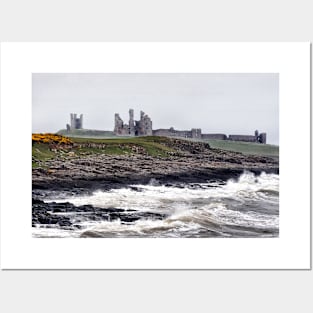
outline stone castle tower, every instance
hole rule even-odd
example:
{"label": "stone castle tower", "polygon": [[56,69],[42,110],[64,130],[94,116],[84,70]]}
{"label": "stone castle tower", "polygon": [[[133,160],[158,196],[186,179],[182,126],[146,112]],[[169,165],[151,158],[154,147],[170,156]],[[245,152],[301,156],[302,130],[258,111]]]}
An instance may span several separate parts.
{"label": "stone castle tower", "polygon": [[117,135],[142,136],[151,136],[152,134],[152,122],[149,116],[142,111],[140,113],[140,120],[135,122],[134,117],[134,110],[130,108],[129,113],[129,123],[125,125],[118,113],[115,113],[115,117],[114,132]]}
{"label": "stone castle tower", "polygon": [[83,115],[82,113],[78,119],[77,114],[70,113],[70,124],[67,124],[66,126],[68,131],[75,129],[82,129],[83,127]]}
{"label": "stone castle tower", "polygon": [[129,109],[129,134],[133,136],[135,135],[135,126],[134,115],[134,111],[133,109]]}
{"label": "stone castle tower", "polygon": [[[201,128],[193,128],[190,130],[177,130],[172,127],[164,129],[152,129],[152,121],[150,117],[142,111],[140,111],[140,120],[134,120],[134,110],[129,108],[129,117],[128,124],[123,122],[119,114],[115,112],[114,134],[120,136],[161,136],[172,137],[187,138],[208,140],[208,139],[253,142],[264,144],[267,142],[267,133],[261,133],[257,130],[255,130],[254,135],[229,135],[217,133],[202,133]],[[76,114],[70,113],[70,124],[66,125],[68,133],[76,129],[83,129],[83,113],[78,118]]]}

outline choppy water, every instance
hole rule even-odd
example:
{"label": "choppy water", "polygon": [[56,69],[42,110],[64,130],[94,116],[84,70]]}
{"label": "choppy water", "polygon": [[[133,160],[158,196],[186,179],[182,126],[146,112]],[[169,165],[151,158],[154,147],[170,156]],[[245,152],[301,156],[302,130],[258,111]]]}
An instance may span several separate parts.
{"label": "choppy water", "polygon": [[277,237],[279,233],[279,176],[275,174],[267,174],[263,173],[259,176],[246,172],[237,180],[230,180],[225,184],[214,183],[200,184],[189,184],[177,186],[166,186],[153,183],[149,185],[135,185],[128,188],[116,189],[108,191],[99,191],[87,196],[53,200],[57,202],[70,202],[77,206],[88,204],[105,209],[114,207],[128,210],[130,215],[135,211],[167,214],[163,220],[156,220],[145,218],[129,223],[124,223],[119,220],[111,221],[85,221],[81,223],[81,230],[66,230],[59,227],[39,227],[33,228],[33,237],[171,237]]}

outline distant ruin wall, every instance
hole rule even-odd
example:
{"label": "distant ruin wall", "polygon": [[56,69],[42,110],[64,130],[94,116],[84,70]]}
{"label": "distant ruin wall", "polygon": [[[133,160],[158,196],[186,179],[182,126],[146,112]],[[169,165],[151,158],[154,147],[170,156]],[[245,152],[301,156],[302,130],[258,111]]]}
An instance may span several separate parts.
{"label": "distant ruin wall", "polygon": [[[150,117],[142,111],[140,111],[140,120],[134,120],[134,110],[130,108],[129,113],[129,123],[125,124],[117,112],[115,115],[114,134],[122,136],[149,136],[153,135],[157,136],[176,137],[184,138],[201,139],[229,140],[236,141],[266,143],[266,133],[259,134],[258,130],[255,131],[254,135],[229,135],[218,133],[203,134],[200,128],[193,128],[190,130],[177,130],[172,127],[167,129],[160,129],[152,130],[152,121]],[[82,122],[82,115],[81,117],[81,124]]]}
{"label": "distant ruin wall", "polygon": [[150,136],[153,134],[152,127],[152,122],[149,116],[147,115],[142,111],[140,111],[140,120],[138,121],[136,121],[135,130],[135,134],[140,135]]}
{"label": "distant ruin wall", "polygon": [[75,129],[83,129],[83,115],[82,113],[78,119],[77,114],[70,113],[70,124],[71,125],[67,124],[67,128],[68,130]]}
{"label": "distant ruin wall", "polygon": [[261,133],[258,137],[258,142],[263,143],[261,144],[266,144],[266,137],[267,137],[266,133]]}
{"label": "distant ruin wall", "polygon": [[236,141],[249,142],[254,142],[259,143],[266,144],[266,133],[261,133],[260,135],[256,129],[254,136],[248,135],[229,135],[228,140]]}
{"label": "distant ruin wall", "polygon": [[159,129],[153,130],[153,135],[158,136],[176,137],[188,138],[192,138],[192,133],[191,131],[183,130],[176,130],[173,128],[169,128],[171,129]]}
{"label": "distant ruin wall", "polygon": [[153,135],[156,136],[174,136],[174,132],[169,129],[155,129],[157,130],[153,130]]}
{"label": "distant ruin wall", "polygon": [[196,138],[201,139],[202,137],[202,132],[200,128],[192,128],[191,131],[191,136],[192,138]]}
{"label": "distant ruin wall", "polygon": [[252,142],[257,142],[257,138],[255,136],[245,135],[229,135],[228,140],[235,141]]}
{"label": "distant ruin wall", "polygon": [[116,113],[115,116],[115,122],[114,133],[117,135],[128,135],[129,133],[129,129],[128,125],[123,123],[123,121],[120,117],[119,114]]}
{"label": "distant ruin wall", "polygon": [[[177,130],[172,127],[167,129],[152,129],[152,121],[150,117],[142,111],[140,111],[140,120],[134,120],[134,110],[129,108],[129,120],[128,124],[124,122],[118,113],[115,113],[114,124],[114,134],[120,136],[149,136],[153,135],[158,136],[175,137],[197,139],[204,139],[227,140],[247,142],[254,142],[259,143],[266,144],[266,133],[259,133],[257,129],[253,135],[228,135],[220,133],[215,133],[203,134],[201,128],[193,128],[190,130]],[[67,129],[77,129],[82,128],[83,119],[83,115],[80,115],[80,118],[77,118],[76,114],[71,114],[71,124],[67,125]]]}
{"label": "distant ruin wall", "polygon": [[136,121],[134,119],[134,113],[133,109],[129,109],[129,124],[124,124],[123,120],[121,118],[117,112],[115,115],[114,132],[116,135],[127,136],[151,136],[153,132],[152,131],[152,122],[149,116],[142,111],[140,113],[140,120]]}
{"label": "distant ruin wall", "polygon": [[201,138],[204,139],[208,139],[223,140],[227,140],[227,136],[224,134],[220,134],[216,133],[218,134],[202,134]]}
{"label": "distant ruin wall", "polygon": [[128,130],[129,135],[134,136],[135,136],[135,126],[134,115],[134,111],[135,110],[131,109],[129,111],[129,132]]}

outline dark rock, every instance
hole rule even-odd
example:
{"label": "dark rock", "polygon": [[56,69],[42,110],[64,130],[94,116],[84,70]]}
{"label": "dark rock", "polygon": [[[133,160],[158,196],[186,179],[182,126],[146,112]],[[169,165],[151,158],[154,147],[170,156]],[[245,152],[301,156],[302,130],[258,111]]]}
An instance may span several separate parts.
{"label": "dark rock", "polygon": [[34,199],[33,197],[32,202],[32,204],[43,204],[44,202],[42,200]]}
{"label": "dark rock", "polygon": [[53,209],[54,214],[55,213],[58,213],[65,212],[65,208],[60,209],[62,208],[57,208]]}
{"label": "dark rock", "polygon": [[[71,158],[60,161],[54,160],[44,162],[46,167],[55,168],[55,172],[51,175],[37,169],[33,169],[33,195],[36,200],[44,200],[45,194],[60,191],[75,195],[93,191],[97,189],[104,190],[123,187],[133,184],[145,184],[154,179],[160,183],[182,183],[191,182],[195,183],[204,182],[211,179],[219,179],[226,180],[230,178],[235,178],[236,175],[246,169],[252,171],[257,168],[266,171],[278,172],[279,166],[279,160],[267,157],[250,156],[239,153],[217,149],[212,149],[204,143],[191,142],[179,139],[175,139],[166,141],[165,146],[172,147],[181,151],[178,155],[171,156],[164,158],[138,154],[130,155],[111,156],[102,154],[86,155],[75,158]],[[129,187],[136,191],[141,191],[136,187]],[[68,169],[66,171],[62,170],[63,165]]]}
{"label": "dark rock", "polygon": [[[48,224],[52,225],[57,224],[61,227],[67,227],[78,228],[81,222],[91,220],[95,221],[120,219],[122,223],[132,223],[140,219],[164,219],[164,215],[155,213],[126,210],[119,208],[100,208],[90,205],[76,206],[67,202],[58,203],[56,202],[46,203],[47,199],[59,199],[77,195],[90,194],[96,190],[106,191],[119,188],[129,188],[134,191],[139,192],[143,190],[139,187],[129,185],[149,184],[158,186],[163,184],[168,187],[185,188],[190,184],[188,188],[204,188],[224,184],[231,178],[236,179],[242,174],[244,170],[248,170],[258,175],[262,172],[279,174],[279,159],[255,156],[249,156],[239,153],[210,148],[208,144],[191,142],[173,138],[165,143],[170,148],[174,147],[180,151],[168,157],[153,157],[145,154],[119,155],[111,156],[102,154],[86,155],[73,158],[69,158],[46,161],[41,165],[50,168],[54,168],[53,174],[48,174],[46,170],[38,169],[33,169],[33,180],[32,225]],[[69,217],[56,213],[71,213]],[[204,186],[198,185],[201,183],[208,184]]]}
{"label": "dark rock", "polygon": [[134,191],[141,192],[143,191],[143,188],[138,187],[134,186],[129,186],[130,189]]}
{"label": "dark rock", "polygon": [[63,219],[59,221],[58,222],[59,226],[70,226],[73,224],[68,220]]}

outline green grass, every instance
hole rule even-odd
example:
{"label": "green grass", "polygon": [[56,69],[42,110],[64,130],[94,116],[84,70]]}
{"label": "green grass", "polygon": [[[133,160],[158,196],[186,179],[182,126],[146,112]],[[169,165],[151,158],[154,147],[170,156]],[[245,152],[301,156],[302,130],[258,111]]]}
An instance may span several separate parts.
{"label": "green grass", "polygon": [[221,149],[237,152],[240,152],[246,154],[263,156],[278,157],[279,155],[279,146],[272,145],[266,144],[252,143],[244,142],[240,142],[224,140],[206,140],[212,148],[216,148]]}
{"label": "green grass", "polygon": [[108,139],[92,138],[81,138],[75,137],[71,138],[74,143],[96,143],[105,145],[101,148],[93,147],[82,147],[80,148],[76,147],[67,150],[59,148],[57,152],[50,151],[48,144],[38,143],[34,143],[32,149],[32,155],[36,160],[33,164],[33,168],[39,167],[37,161],[44,161],[52,159],[57,156],[66,157],[71,151],[73,156],[88,155],[93,154],[124,155],[134,153],[132,149],[137,150],[141,153],[144,152],[151,156],[167,157],[169,152],[173,152],[176,151],[162,144],[170,139],[159,137],[136,137],[122,138],[120,137]]}
{"label": "green grass", "polygon": [[[154,136],[145,136],[143,137],[130,137],[126,138],[118,137],[106,139],[94,138],[71,138],[74,143],[100,143],[105,146],[101,148],[95,147],[75,147],[71,149],[58,148],[57,152],[50,151],[48,144],[38,143],[34,143],[32,148],[33,164],[33,168],[38,167],[40,161],[44,161],[52,159],[57,156],[63,158],[72,157],[83,155],[97,154],[118,155],[127,155],[135,152],[131,149],[138,150],[137,153],[146,153],[151,156],[167,157],[169,153],[178,151],[175,147],[171,148],[168,146],[172,146],[171,138]],[[217,140],[198,140],[202,142],[208,142],[212,148],[215,148],[253,155],[266,156],[278,158],[279,154],[279,146],[252,143]]]}
{"label": "green grass", "polygon": [[32,167],[33,169],[38,168],[40,167],[38,163],[33,161],[32,163]]}
{"label": "green grass", "polygon": [[150,136],[143,136],[141,137],[125,137],[105,138],[81,138],[75,137],[77,138],[71,138],[72,141],[77,143],[84,142],[98,143],[117,144],[127,144],[125,143],[132,144],[153,143],[163,143],[168,142],[171,140],[166,137]]}
{"label": "green grass", "polygon": [[131,153],[131,149],[125,146],[120,146],[115,144],[111,144],[102,149],[85,147],[74,149],[73,150],[77,155],[90,154],[103,154],[118,155],[127,154]]}
{"label": "green grass", "polygon": [[39,165],[39,162],[43,162],[54,158],[56,154],[49,149],[49,145],[48,144],[38,143],[34,143],[32,147],[32,156],[35,160],[32,161],[32,168],[36,168],[43,167]]}
{"label": "green grass", "polygon": [[148,155],[155,156],[160,156],[164,157],[168,155],[168,152],[174,152],[175,150],[168,147],[161,143],[165,143],[170,140],[164,137],[150,136],[144,137],[132,137],[124,138],[126,137],[120,138],[122,137],[106,139],[92,138],[72,138],[73,142],[80,143],[90,142],[91,143],[100,143],[108,145],[103,149],[101,149],[102,153],[111,154],[123,154],[132,152],[129,146],[135,146],[143,148]]}
{"label": "green grass", "polygon": [[175,150],[162,145],[160,143],[148,142],[146,143],[142,143],[141,145],[146,151],[149,155],[154,156],[164,156],[162,157],[169,155],[166,153],[170,152],[174,152]]}
{"label": "green grass", "polygon": [[32,147],[32,156],[37,160],[41,161],[45,161],[51,159],[55,157],[55,153],[50,150],[48,144],[40,143],[34,143]]}

